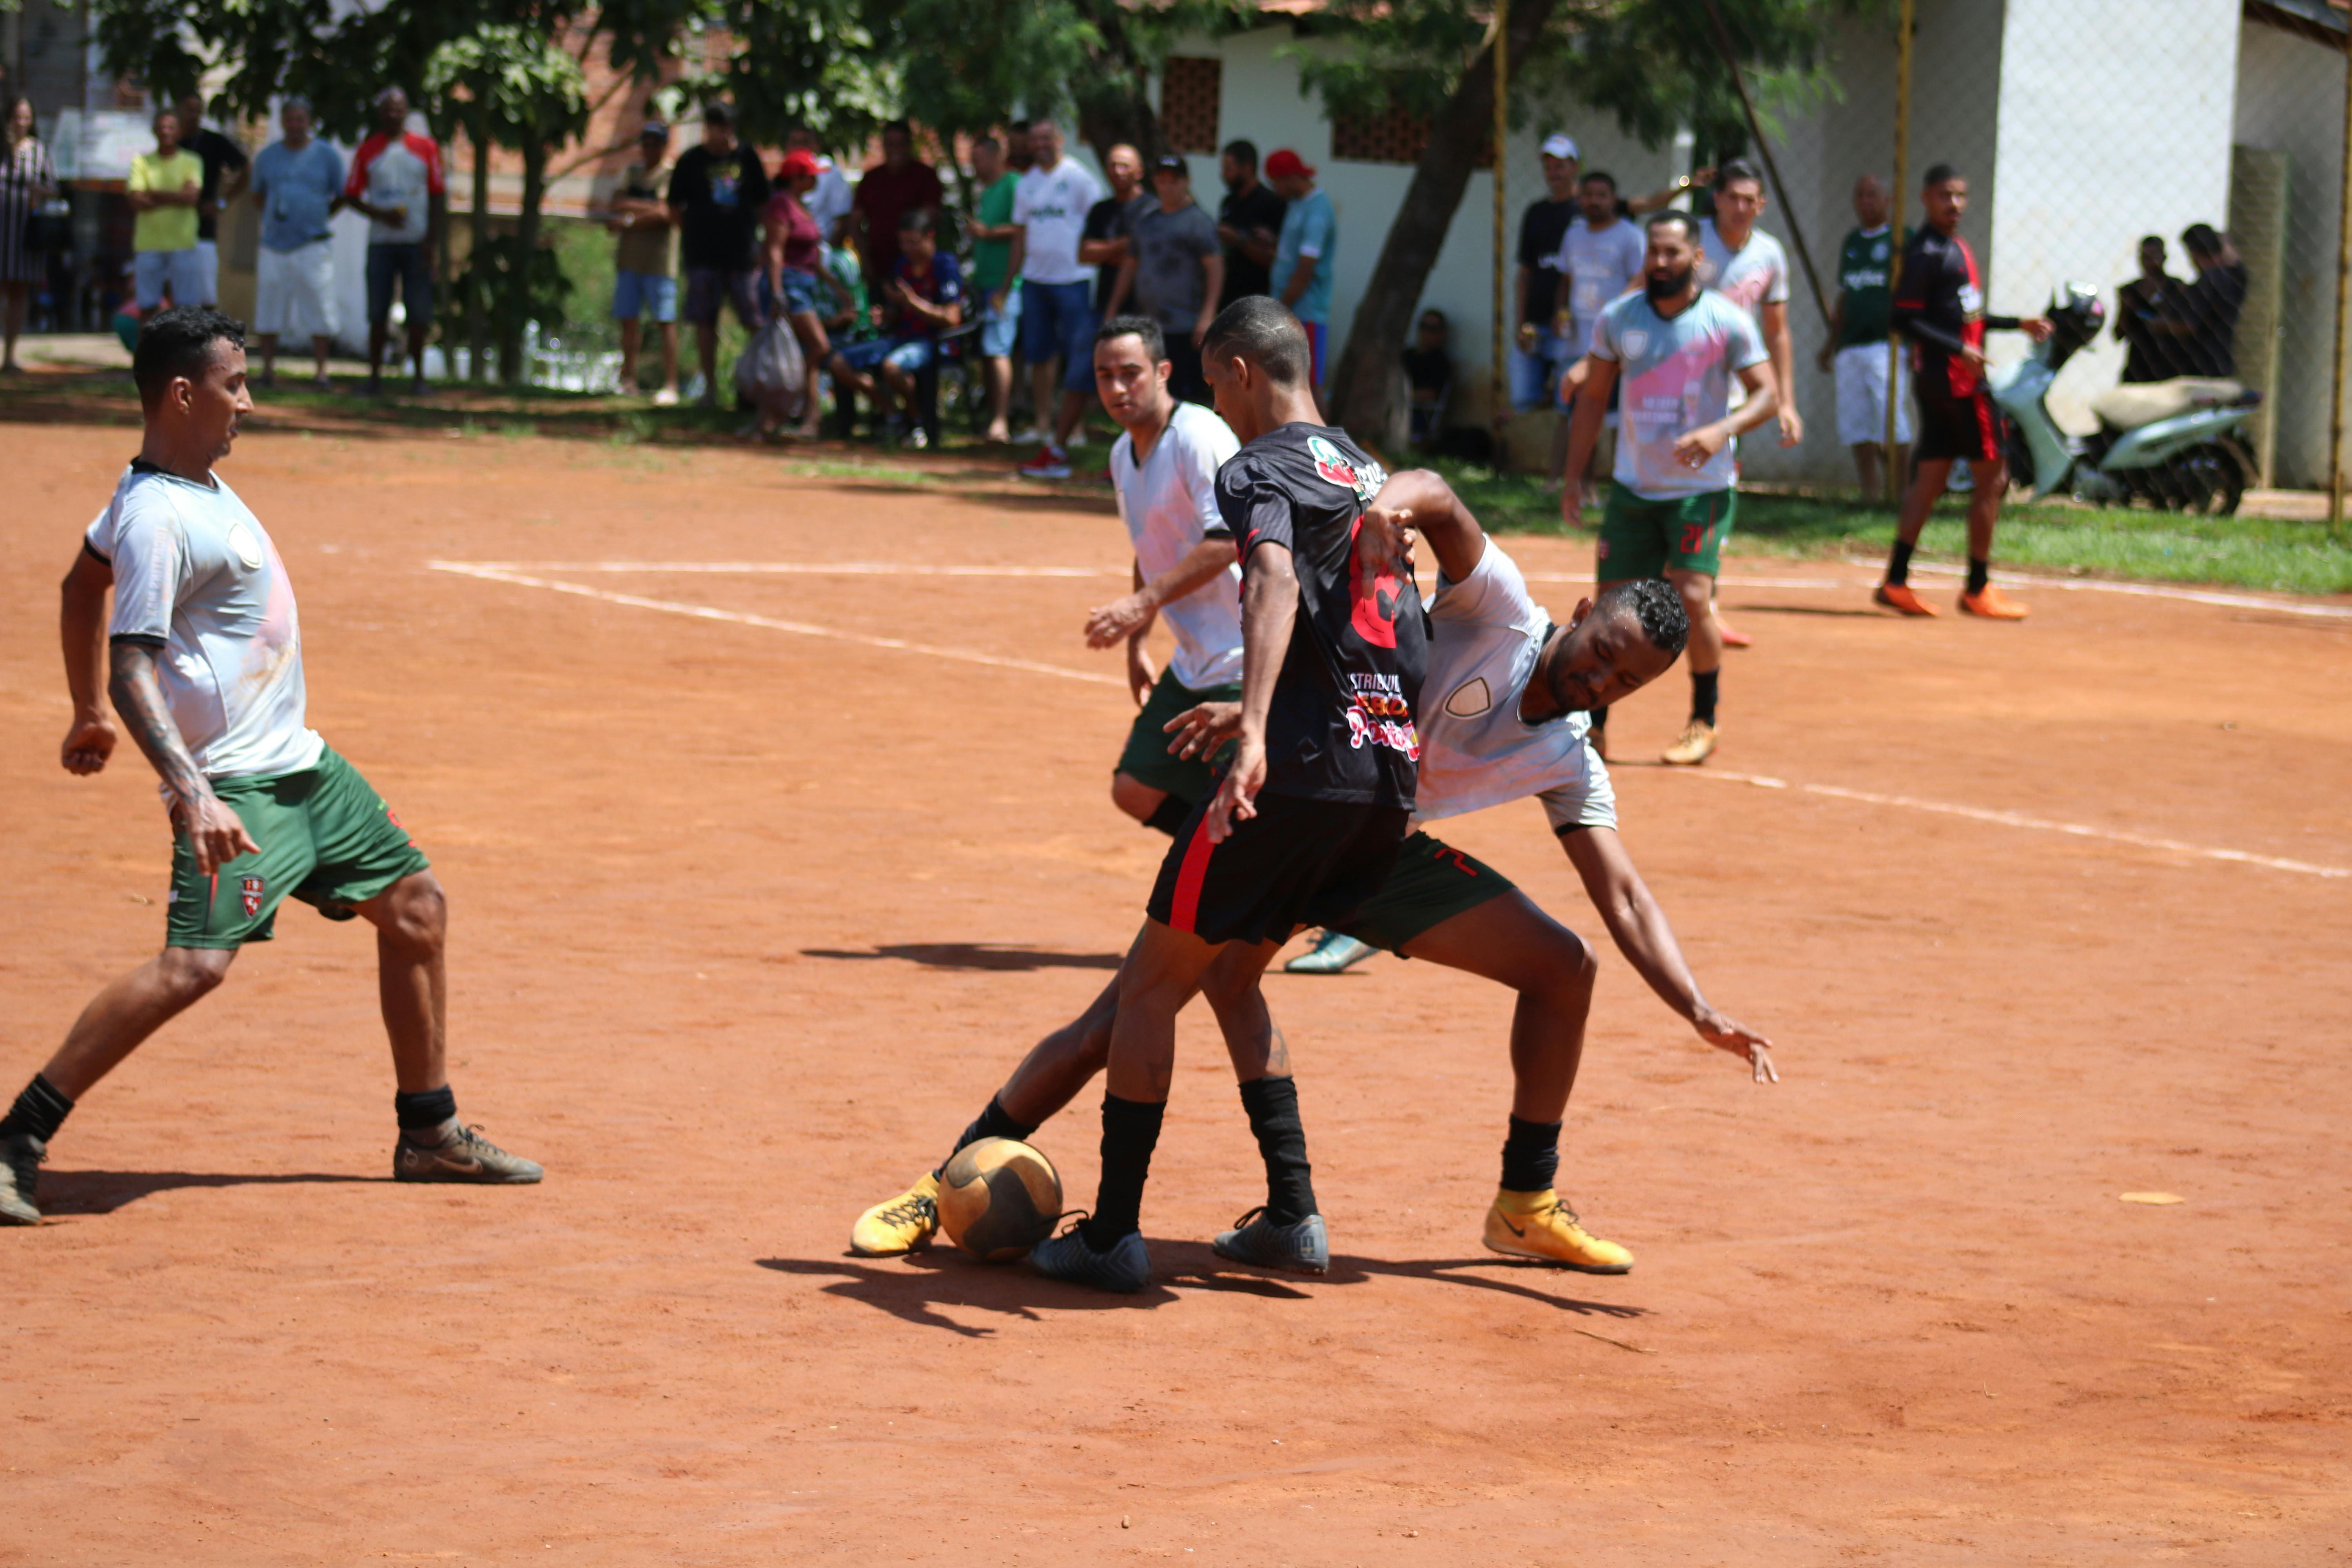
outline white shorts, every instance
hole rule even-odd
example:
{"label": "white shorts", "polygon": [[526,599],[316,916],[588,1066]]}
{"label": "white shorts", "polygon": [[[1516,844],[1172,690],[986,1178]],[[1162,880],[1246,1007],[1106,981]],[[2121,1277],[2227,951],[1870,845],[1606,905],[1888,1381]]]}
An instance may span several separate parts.
{"label": "white shorts", "polygon": [[[1886,343],[1854,343],[1837,352],[1837,443],[1843,447],[1883,447],[1886,439]],[[1895,384],[1895,445],[1906,447],[1913,437],[1910,412],[1910,367],[1904,367]]]}
{"label": "white shorts", "polygon": [[[1838,350],[1833,362],[1838,439],[1843,446],[1883,445],[1886,438],[1886,396],[1890,354],[1887,343],[1851,345]],[[1914,439],[1908,393],[1909,380],[1906,366],[1897,382],[1896,443],[1906,446]]]}
{"label": "white shorts", "polygon": [[208,302],[204,287],[203,268],[198,251],[193,247],[181,250],[136,252],[133,259],[134,296],[142,313],[154,310],[162,301],[168,286],[174,306],[193,306]]}
{"label": "white shorts", "polygon": [[196,302],[208,306],[217,306],[218,256],[216,241],[199,238],[196,250],[200,273],[200,300]]}
{"label": "white shorts", "polygon": [[319,241],[285,253],[261,247],[257,258],[256,319],[253,329],[259,334],[304,338],[335,335],[337,322],[333,286],[332,247],[328,241]]}

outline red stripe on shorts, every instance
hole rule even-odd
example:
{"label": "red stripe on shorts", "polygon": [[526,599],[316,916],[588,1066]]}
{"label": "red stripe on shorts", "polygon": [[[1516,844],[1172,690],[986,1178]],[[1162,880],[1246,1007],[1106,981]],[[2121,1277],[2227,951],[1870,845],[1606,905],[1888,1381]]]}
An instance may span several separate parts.
{"label": "red stripe on shorts", "polygon": [[1979,428],[1979,451],[1987,460],[2000,457],[2001,449],[1997,439],[1993,416],[1993,406],[1990,396],[1980,393],[1972,398]]}
{"label": "red stripe on shorts", "polygon": [[1198,906],[1210,858],[1215,847],[1207,833],[1208,818],[1205,813],[1185,851],[1171,899],[1171,923],[1174,930],[1195,935]]}

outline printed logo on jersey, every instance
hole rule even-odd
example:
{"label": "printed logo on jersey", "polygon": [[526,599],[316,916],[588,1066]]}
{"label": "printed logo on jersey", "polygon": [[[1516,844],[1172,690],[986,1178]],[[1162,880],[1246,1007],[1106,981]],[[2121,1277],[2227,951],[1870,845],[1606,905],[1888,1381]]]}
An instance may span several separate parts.
{"label": "printed logo on jersey", "polygon": [[262,903],[265,879],[262,876],[247,876],[240,879],[241,903],[245,915],[248,918],[258,916]]}
{"label": "printed logo on jersey", "polygon": [[1400,677],[1377,673],[1351,673],[1349,678],[1353,690],[1352,702],[1347,712],[1351,749],[1360,750],[1368,744],[1389,747],[1417,762],[1420,754],[1420,743],[1408,702],[1402,693]]}
{"label": "printed logo on jersey", "polygon": [[1452,716],[1464,719],[1475,718],[1487,712],[1492,706],[1491,691],[1486,679],[1482,676],[1475,678],[1455,689],[1445,701],[1443,711]]}
{"label": "printed logo on jersey", "polygon": [[1358,475],[1353,466],[1330,441],[1320,436],[1311,436],[1307,443],[1309,455],[1314,459],[1318,475],[1328,482],[1352,489],[1359,489]]}
{"label": "printed logo on jersey", "polygon": [[1649,336],[1645,330],[1634,329],[1622,333],[1620,342],[1622,358],[1628,361],[1640,357],[1648,345]]}
{"label": "printed logo on jersey", "polygon": [[227,542],[240,562],[248,569],[258,569],[263,564],[264,557],[259,542],[243,521],[231,524],[226,536]]}

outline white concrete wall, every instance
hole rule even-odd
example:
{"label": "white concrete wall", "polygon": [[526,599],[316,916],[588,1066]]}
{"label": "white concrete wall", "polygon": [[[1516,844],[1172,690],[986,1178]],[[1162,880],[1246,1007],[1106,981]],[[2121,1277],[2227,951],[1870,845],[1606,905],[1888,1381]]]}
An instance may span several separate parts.
{"label": "white concrete wall", "polygon": [[2281,307],[2283,328],[2276,400],[2271,408],[2277,426],[2273,480],[2284,486],[2320,486],[2326,482],[2336,244],[2341,184],[2345,68],[2342,55],[2304,37],[2248,20],[2243,26],[2237,58],[2234,140],[2247,145],[2284,151],[2290,158],[2287,231]]}

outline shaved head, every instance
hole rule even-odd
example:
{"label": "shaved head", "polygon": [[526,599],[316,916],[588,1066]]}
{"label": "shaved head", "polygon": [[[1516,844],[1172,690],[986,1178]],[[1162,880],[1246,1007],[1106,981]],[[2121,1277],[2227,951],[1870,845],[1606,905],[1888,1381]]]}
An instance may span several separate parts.
{"label": "shaved head", "polygon": [[1252,295],[1234,301],[1215,316],[1202,342],[1202,353],[1212,358],[1237,357],[1251,363],[1273,384],[1288,388],[1306,384],[1311,371],[1311,349],[1305,331],[1293,312],[1267,295]]}

